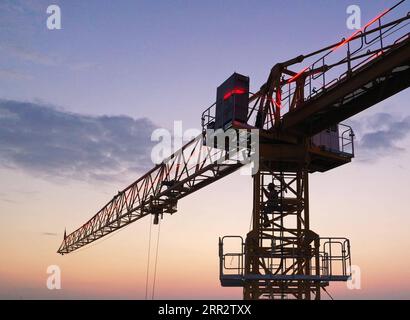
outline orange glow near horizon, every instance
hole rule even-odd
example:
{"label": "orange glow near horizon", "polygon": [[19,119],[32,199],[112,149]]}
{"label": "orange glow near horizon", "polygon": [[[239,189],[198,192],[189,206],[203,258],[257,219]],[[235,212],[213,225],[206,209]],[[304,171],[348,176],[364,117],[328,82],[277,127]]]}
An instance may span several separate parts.
{"label": "orange glow near horizon", "polygon": [[[6,221],[3,216],[0,226],[4,240],[0,244],[4,260],[0,266],[0,297],[21,299],[38,298],[104,298],[144,299],[147,258],[149,219],[142,219],[110,237],[62,257],[56,251],[63,237],[63,226],[68,223],[67,228],[71,228],[90,216],[95,209],[115,191],[116,185],[109,185],[92,188],[87,184],[77,183],[59,186],[31,178],[31,182],[37,185],[41,193],[26,203],[2,203],[2,211],[15,212]],[[360,266],[362,277],[361,290],[348,290],[345,283],[331,284],[328,290],[335,298],[383,298],[385,292],[391,292],[392,297],[404,298],[410,296],[410,275],[407,267],[410,263],[408,231],[410,218],[402,212],[400,203],[391,199],[404,199],[409,189],[410,175],[399,171],[394,173],[380,170],[378,166],[366,168],[351,164],[328,173],[311,175],[311,228],[322,236],[345,236],[351,239],[352,253],[352,264]],[[212,299],[241,299],[241,288],[222,288],[219,283],[218,237],[227,234],[245,235],[249,229],[252,189],[251,177],[234,175],[224,179],[181,201],[178,206],[178,212],[171,216],[167,214],[161,224],[160,244],[155,298],[160,299]],[[60,266],[62,274],[62,289],[51,291],[46,288],[46,267],[51,264]],[[27,176],[10,172],[1,172],[12,185],[27,184]],[[390,192],[378,187],[376,180],[402,187]],[[60,231],[58,236],[42,235],[47,231]],[[157,227],[153,226],[152,238],[155,244]],[[152,289],[152,268],[150,273],[149,297]],[[330,193],[328,186],[331,182],[332,188]],[[43,194],[40,190],[50,190]],[[387,209],[393,213],[386,215]],[[356,183],[351,183],[354,176]]]}

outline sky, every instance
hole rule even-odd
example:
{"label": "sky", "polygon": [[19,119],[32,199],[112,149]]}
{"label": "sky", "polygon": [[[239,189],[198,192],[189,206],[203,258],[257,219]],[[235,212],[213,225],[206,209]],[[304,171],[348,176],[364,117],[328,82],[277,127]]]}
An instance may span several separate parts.
{"label": "sky", "polygon": [[[146,277],[150,219],[140,220],[107,239],[63,257],[56,253],[66,228],[69,233],[85,222],[119,191],[153,166],[149,155],[154,143],[149,137],[156,128],[172,129],[175,121],[182,121],[183,129],[200,128],[200,115],[215,99],[217,86],[235,71],[250,76],[252,92],[263,84],[274,64],[334,43],[353,32],[346,27],[346,8],[352,4],[360,5],[363,21],[368,21],[395,1],[335,1],[261,1],[109,1],[103,0],[39,1],[35,2],[0,0],[0,252],[0,299],[80,299],[107,298],[143,299],[146,295]],[[323,174],[313,174],[310,178],[311,228],[322,236],[341,236],[350,238],[352,247],[352,263],[361,269],[361,290],[349,290],[345,284],[332,285],[328,290],[335,299],[410,299],[410,218],[407,204],[410,187],[410,131],[409,90],[384,101],[349,120],[356,133],[356,156],[352,163]],[[250,229],[252,186],[251,177],[234,174],[180,201],[177,213],[162,220],[155,292],[155,298],[224,298],[241,299],[241,289],[219,287],[217,237],[227,234],[245,235]],[[46,28],[47,8],[52,3],[61,6],[62,30],[50,30]],[[47,290],[47,267],[56,264],[61,268],[62,290]],[[152,237],[155,244],[158,227],[152,227]],[[152,293],[152,271],[149,276],[149,297]],[[402,12],[410,11],[407,1],[402,7]]]}

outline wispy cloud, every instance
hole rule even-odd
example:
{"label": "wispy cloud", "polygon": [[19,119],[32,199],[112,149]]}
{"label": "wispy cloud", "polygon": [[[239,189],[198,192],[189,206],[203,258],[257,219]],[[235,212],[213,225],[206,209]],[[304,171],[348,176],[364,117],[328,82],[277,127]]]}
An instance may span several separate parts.
{"label": "wispy cloud", "polygon": [[47,236],[58,236],[58,233],[48,232],[42,232],[42,235]]}
{"label": "wispy cloud", "polygon": [[88,62],[74,62],[69,64],[69,68],[74,71],[87,71],[91,69],[97,69],[101,67],[101,65],[96,63]]}
{"label": "wispy cloud", "polygon": [[0,196],[0,201],[8,203],[15,204],[19,203],[19,201],[14,200],[10,199]]}
{"label": "wispy cloud", "polygon": [[143,171],[151,166],[150,154],[153,143],[150,138],[152,131],[157,127],[147,118],[135,119],[125,116],[89,116],[64,112],[43,104],[4,100],[0,100],[0,165],[20,169],[30,173],[47,177],[60,177],[92,181],[101,180],[107,181],[120,179],[121,175]]}
{"label": "wispy cloud", "polygon": [[[24,68],[28,63],[48,67],[57,67],[69,71],[86,71],[100,67],[93,59],[86,61],[80,61],[72,56],[66,56],[60,52],[58,55],[50,51],[46,51],[44,46],[39,46],[35,39],[45,32],[51,32],[46,30],[47,7],[52,4],[58,4],[63,5],[63,1],[55,1],[51,2],[47,0],[30,1],[18,0],[0,0],[0,37],[2,40],[0,44],[0,55],[5,56],[6,68],[9,68],[11,62],[15,65],[23,64]],[[12,74],[6,70],[1,73],[2,78],[16,79],[16,77],[25,78],[22,74]]]}
{"label": "wispy cloud", "polygon": [[0,49],[15,57],[16,57],[22,60],[31,62],[37,64],[47,66],[56,66],[61,64],[61,59],[57,57],[53,57],[49,55],[30,49],[25,48],[13,45],[0,44]]}
{"label": "wispy cloud", "polygon": [[377,113],[370,116],[362,118],[358,121],[356,120],[350,121],[355,130],[357,139],[356,143],[357,145],[356,152],[360,160],[369,161],[376,157],[391,156],[405,150],[401,145],[402,141],[410,134],[410,116],[404,117],[387,113]]}
{"label": "wispy cloud", "polygon": [[30,1],[20,0],[0,0],[0,35],[2,35],[2,43],[6,38],[13,39],[20,38],[17,36],[35,36],[37,31],[44,27],[44,18],[46,11],[46,9],[51,3],[47,0]]}
{"label": "wispy cloud", "polygon": [[43,0],[39,1],[35,1],[13,0],[2,0],[0,3],[0,8],[3,12],[6,11],[6,13],[14,12],[18,13],[22,13],[29,12],[29,13],[36,12],[44,12],[44,7],[47,6],[47,2]]}
{"label": "wispy cloud", "polygon": [[[39,192],[35,191],[21,190],[6,188],[7,190],[4,192],[0,192],[0,201],[8,203],[17,204],[22,203],[23,198],[26,202],[29,198],[32,199]],[[7,186],[2,186],[5,187]]]}
{"label": "wispy cloud", "polygon": [[[73,61],[69,59],[44,53],[30,48],[18,46],[13,44],[8,44],[4,43],[0,45],[0,52],[8,55],[14,59],[18,59],[18,63],[23,62],[27,62],[46,67],[60,67],[72,71],[85,71],[98,69],[101,65],[95,62],[81,61]],[[31,76],[14,70],[6,69],[0,69],[0,77],[12,79],[23,80],[31,79]]]}
{"label": "wispy cloud", "polygon": [[10,80],[31,80],[32,78],[32,76],[18,71],[7,69],[0,69],[0,78],[2,78]]}

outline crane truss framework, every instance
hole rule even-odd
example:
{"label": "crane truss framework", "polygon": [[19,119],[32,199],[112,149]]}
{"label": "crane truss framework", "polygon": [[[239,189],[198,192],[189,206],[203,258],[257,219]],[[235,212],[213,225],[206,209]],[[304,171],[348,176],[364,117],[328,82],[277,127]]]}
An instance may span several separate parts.
{"label": "crane truss framework", "polygon": [[259,153],[259,141],[258,130],[232,130],[228,132],[219,130],[215,132],[207,132],[207,139],[201,135],[191,141],[142,177],[119,193],[94,216],[82,226],[64,238],[63,242],[58,250],[59,254],[66,254],[95,241],[149,214],[153,214],[155,224],[165,213],[174,214],[177,210],[177,201],[186,196],[243,167],[248,175],[253,166],[258,166],[253,161]]}

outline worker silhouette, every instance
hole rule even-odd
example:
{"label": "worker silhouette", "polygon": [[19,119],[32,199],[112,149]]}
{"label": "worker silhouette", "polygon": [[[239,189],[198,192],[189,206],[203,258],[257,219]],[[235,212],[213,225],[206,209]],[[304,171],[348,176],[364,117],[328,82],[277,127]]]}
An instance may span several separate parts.
{"label": "worker silhouette", "polygon": [[273,182],[268,184],[267,189],[263,188],[263,192],[268,200],[264,203],[263,213],[264,221],[264,226],[267,227],[270,225],[269,216],[267,215],[272,214],[274,210],[279,208],[279,192],[277,189],[280,187],[276,186]]}

